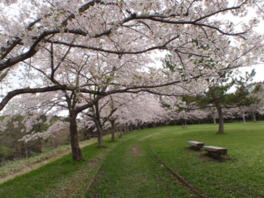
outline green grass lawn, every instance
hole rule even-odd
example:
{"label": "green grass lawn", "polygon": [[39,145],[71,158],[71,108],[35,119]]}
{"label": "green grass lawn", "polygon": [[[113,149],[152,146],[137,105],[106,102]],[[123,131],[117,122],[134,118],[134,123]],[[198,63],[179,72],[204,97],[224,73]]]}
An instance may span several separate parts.
{"label": "green grass lawn", "polygon": [[72,157],[71,154],[65,156],[57,160],[31,172],[17,177],[4,183],[5,184],[0,185],[0,198],[9,197],[55,197],[79,197],[85,193],[88,185],[97,172],[103,162],[106,155],[111,150],[115,143],[111,143],[108,138],[106,141],[106,148],[102,149],[98,149],[97,144],[93,144],[82,149],[83,155],[86,160],[87,161],[77,162],[72,161]]}
{"label": "green grass lawn", "polygon": [[[264,197],[264,125],[255,124],[251,123],[246,126],[236,122],[236,124],[225,124],[225,134],[221,135],[215,133],[217,126],[209,125],[193,125],[186,129],[182,129],[178,127],[168,127],[165,133],[155,136],[149,138],[148,143],[161,160],[184,177],[189,182],[207,197]],[[207,152],[196,152],[186,148],[188,140],[194,140],[201,141],[208,145],[224,147],[228,149],[228,155],[222,160],[215,160],[203,154]]]}
{"label": "green grass lawn", "polygon": [[[189,194],[186,188],[181,187],[172,175],[167,172],[157,161],[154,157],[145,141],[149,139],[144,137],[135,136],[135,137],[121,143],[111,151],[102,167],[97,179],[90,191],[86,193],[86,197],[124,197],[128,198],[139,197],[189,197]],[[150,129],[143,132],[151,131],[155,133],[161,131],[165,133],[166,129]]]}
{"label": "green grass lawn", "polygon": [[[221,135],[216,134],[217,126],[211,125],[190,125],[187,129],[179,126],[171,127],[163,127],[132,132],[115,142],[106,141],[106,148],[100,149],[94,144],[82,149],[86,161],[80,162],[73,162],[70,155],[64,157],[27,174],[18,177],[0,185],[0,197],[98,197],[197,197],[192,191],[182,183],[169,171],[165,167],[169,167],[172,171],[181,175],[185,180],[206,197],[264,197],[264,122],[249,123],[245,126],[241,123],[225,124],[225,134]],[[228,148],[228,155],[219,160],[213,159],[205,155],[206,152],[189,150],[188,140],[202,141],[206,144]],[[88,191],[88,187],[91,181],[96,175],[96,180]]]}

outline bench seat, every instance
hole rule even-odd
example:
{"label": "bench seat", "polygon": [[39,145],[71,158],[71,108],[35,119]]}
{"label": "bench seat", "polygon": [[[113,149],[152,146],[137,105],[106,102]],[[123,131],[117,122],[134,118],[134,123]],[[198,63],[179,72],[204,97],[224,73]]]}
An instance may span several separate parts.
{"label": "bench seat", "polygon": [[227,153],[227,149],[222,147],[212,146],[203,146],[203,150],[208,151],[209,154],[216,154],[220,156],[221,155],[226,155]]}
{"label": "bench seat", "polygon": [[188,145],[189,144],[193,147],[191,148],[199,149],[203,148],[204,144],[203,142],[193,141],[188,141]]}

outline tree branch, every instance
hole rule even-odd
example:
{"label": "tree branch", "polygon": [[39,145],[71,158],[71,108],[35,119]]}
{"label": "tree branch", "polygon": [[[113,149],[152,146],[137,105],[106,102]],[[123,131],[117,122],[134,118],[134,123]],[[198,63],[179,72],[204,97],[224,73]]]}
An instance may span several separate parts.
{"label": "tree branch", "polygon": [[32,94],[37,93],[51,92],[52,91],[65,90],[66,88],[66,86],[64,85],[62,86],[54,86],[39,88],[30,88],[18,89],[10,92],[4,97],[0,103],[0,112],[12,98],[18,95],[30,93]]}

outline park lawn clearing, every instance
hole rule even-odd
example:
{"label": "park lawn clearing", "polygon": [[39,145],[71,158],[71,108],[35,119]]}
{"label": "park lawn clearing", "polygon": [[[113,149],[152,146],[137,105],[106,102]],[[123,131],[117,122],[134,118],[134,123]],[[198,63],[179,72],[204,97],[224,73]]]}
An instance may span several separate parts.
{"label": "park lawn clearing", "polygon": [[[173,127],[168,127],[166,133],[150,137],[148,141],[152,148],[154,153],[166,164],[181,175],[206,197],[264,197],[264,122],[255,124],[251,123],[245,126],[241,123],[225,124],[225,134],[221,135],[215,133],[217,130],[217,126],[209,125],[192,125],[187,128]],[[218,160],[207,156],[205,151],[198,152],[189,149],[188,140],[195,140],[203,142],[207,145],[224,147],[228,149],[228,155]]]}
{"label": "park lawn clearing", "polygon": [[[187,128],[183,128],[178,126],[160,128],[163,132],[147,136],[141,139],[132,140],[118,146],[110,152],[95,183],[91,189],[86,195],[88,197],[222,197],[264,197],[264,192],[264,122],[250,123],[245,126],[241,123],[225,124],[225,134],[221,135],[217,134],[217,125],[191,125]],[[228,154],[219,159],[215,159],[207,156],[205,151],[194,151],[189,149],[188,140],[195,140],[203,142],[207,145],[211,145],[224,147],[228,149]],[[179,179],[173,176],[178,175],[188,184],[186,185]],[[169,167],[169,171],[163,167]],[[153,131],[158,129],[148,129]],[[193,192],[197,191],[199,195]]]}
{"label": "park lawn clearing", "polygon": [[[105,141],[107,147],[99,150],[96,144],[90,145],[82,149],[86,161],[80,162],[73,162],[69,154],[38,169],[0,185],[0,197],[200,197],[193,190],[179,180],[173,173],[177,173],[201,195],[205,197],[264,197],[264,122],[250,123],[244,127],[242,123],[225,124],[225,134],[221,135],[217,134],[217,126],[208,124],[198,125],[191,125],[187,128],[176,126],[147,129],[130,133],[115,142]],[[200,141],[207,145],[224,147],[228,149],[227,155],[218,160],[207,156],[205,151],[192,151],[187,142],[191,140]]]}

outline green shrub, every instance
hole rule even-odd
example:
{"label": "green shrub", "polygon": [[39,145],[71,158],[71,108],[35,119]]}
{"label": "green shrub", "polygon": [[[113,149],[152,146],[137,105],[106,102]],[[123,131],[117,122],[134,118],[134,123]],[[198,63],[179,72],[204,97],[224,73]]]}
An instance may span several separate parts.
{"label": "green shrub", "polygon": [[13,155],[15,151],[16,150],[5,146],[1,146],[0,149],[0,161],[11,159],[12,159]]}

